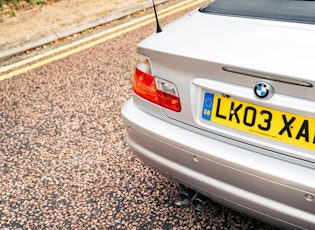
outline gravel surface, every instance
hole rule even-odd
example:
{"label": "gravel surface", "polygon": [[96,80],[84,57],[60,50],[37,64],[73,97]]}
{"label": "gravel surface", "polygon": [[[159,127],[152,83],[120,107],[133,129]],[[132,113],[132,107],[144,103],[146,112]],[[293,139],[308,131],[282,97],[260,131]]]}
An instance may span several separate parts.
{"label": "gravel surface", "polygon": [[[141,163],[129,149],[125,140],[125,134],[120,115],[120,108],[131,95],[131,85],[136,43],[156,30],[152,24],[82,52],[49,64],[0,83],[0,229],[7,229],[256,229],[273,229],[268,225],[228,209],[215,203],[210,203],[205,211],[199,212],[188,206],[180,205],[177,197],[178,191],[172,182],[156,173]],[[161,23],[164,24],[175,18],[171,17]]]}

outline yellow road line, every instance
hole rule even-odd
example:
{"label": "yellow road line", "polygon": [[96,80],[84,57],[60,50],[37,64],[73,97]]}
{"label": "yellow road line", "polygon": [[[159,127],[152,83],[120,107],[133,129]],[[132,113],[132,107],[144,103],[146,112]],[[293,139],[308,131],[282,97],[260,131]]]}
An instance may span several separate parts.
{"label": "yellow road line", "polygon": [[[39,60],[65,50],[70,49],[70,50],[60,54],[55,55],[50,58],[38,62],[26,67],[18,69],[7,74],[0,76],[0,81],[5,80],[17,75],[21,74],[49,63],[66,57],[84,50],[105,42],[109,40],[117,37],[121,35],[139,28],[155,21],[154,14],[150,14],[145,16],[131,21],[114,27],[105,31],[99,33],[88,37],[84,39],[74,42],[70,44],[39,55],[33,57],[17,63],[10,65],[1,69],[0,72],[6,72],[10,70]],[[177,4],[160,11],[158,14],[161,19],[201,3],[206,2],[205,0],[187,0]]]}

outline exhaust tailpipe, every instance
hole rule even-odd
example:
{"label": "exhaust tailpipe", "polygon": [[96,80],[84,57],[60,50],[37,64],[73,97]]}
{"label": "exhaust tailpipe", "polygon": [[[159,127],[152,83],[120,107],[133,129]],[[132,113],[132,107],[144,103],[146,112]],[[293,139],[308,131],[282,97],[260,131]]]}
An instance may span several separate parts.
{"label": "exhaust tailpipe", "polygon": [[196,194],[192,201],[192,203],[196,210],[201,211],[203,211],[210,200],[209,198],[203,195],[198,193],[199,194]]}
{"label": "exhaust tailpipe", "polygon": [[197,193],[193,190],[189,188],[182,186],[180,186],[181,192],[179,195],[179,197],[181,201],[184,205],[189,205],[193,202],[192,201],[196,195]]}

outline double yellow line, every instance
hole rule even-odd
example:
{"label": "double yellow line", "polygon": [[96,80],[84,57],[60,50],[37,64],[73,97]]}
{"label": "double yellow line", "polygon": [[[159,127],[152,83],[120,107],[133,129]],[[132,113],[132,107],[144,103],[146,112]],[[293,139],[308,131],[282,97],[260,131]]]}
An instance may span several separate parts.
{"label": "double yellow line", "polygon": [[[109,40],[117,37],[128,32],[135,30],[139,28],[155,21],[153,13],[142,17],[120,25],[114,27],[86,38],[58,48],[50,51],[13,64],[4,67],[0,69],[0,74],[6,72],[10,72],[0,76],[0,81],[2,81],[13,77],[31,70],[47,64],[54,61],[58,60],[105,42]],[[199,4],[207,2],[204,0],[187,0],[171,6],[158,12],[159,16],[161,19]]]}

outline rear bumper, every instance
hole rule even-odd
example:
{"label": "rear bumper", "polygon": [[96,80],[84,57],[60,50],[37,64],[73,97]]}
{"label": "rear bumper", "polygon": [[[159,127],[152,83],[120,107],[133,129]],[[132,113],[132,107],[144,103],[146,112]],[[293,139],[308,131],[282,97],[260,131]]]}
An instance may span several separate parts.
{"label": "rear bumper", "polygon": [[287,228],[298,228],[315,229],[315,185],[314,181],[315,175],[315,170],[271,157],[226,143],[195,132],[192,127],[182,128],[155,117],[141,110],[135,106],[131,98],[122,108],[122,116],[127,132],[127,140],[130,147],[137,156],[162,174],[177,182],[192,188],[218,202],[261,220]]}

